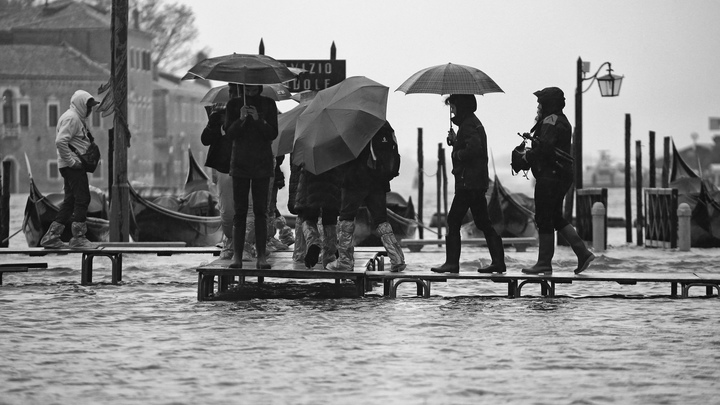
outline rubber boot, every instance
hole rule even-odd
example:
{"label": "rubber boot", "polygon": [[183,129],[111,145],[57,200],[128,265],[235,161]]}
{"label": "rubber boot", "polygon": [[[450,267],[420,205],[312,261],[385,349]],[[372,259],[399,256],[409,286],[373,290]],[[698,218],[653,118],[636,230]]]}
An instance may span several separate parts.
{"label": "rubber boot", "polygon": [[268,256],[266,247],[267,239],[268,232],[267,231],[266,223],[258,221],[257,216],[255,217],[256,223],[255,228],[256,250],[257,254],[256,263],[256,269],[271,269],[271,265],[267,261]]}
{"label": "rubber boot", "polygon": [[295,231],[295,240],[293,252],[293,261],[298,262],[303,262],[304,264],[305,253],[307,246],[302,229],[303,219],[300,215],[296,218]]}
{"label": "rubber boot", "polygon": [[40,245],[45,248],[54,249],[68,248],[67,244],[61,240],[61,236],[64,231],[65,226],[57,222],[52,222],[48,230],[41,240]]}
{"label": "rubber boot", "polygon": [[336,260],[337,256],[337,225],[323,225],[323,229],[322,248],[321,256],[322,264],[323,268],[327,268],[327,265]]}
{"label": "rubber boot", "polygon": [[434,267],[430,270],[437,273],[459,273],[459,261],[461,249],[461,241],[459,233],[455,234],[448,234],[446,237],[446,260],[444,264],[439,267]]}
{"label": "rubber boot", "polygon": [[539,244],[538,259],[536,264],[530,268],[523,268],[521,272],[528,274],[552,274],[552,259],[554,255],[555,241],[554,233],[549,234],[539,234]]}
{"label": "rubber boot", "polygon": [[303,234],[307,245],[304,261],[306,267],[310,269],[315,266],[318,262],[321,249],[321,243],[316,221],[304,220],[302,227]]}
{"label": "rubber boot", "polygon": [[73,222],[71,226],[73,236],[69,242],[69,247],[76,249],[93,249],[98,246],[94,243],[90,242],[86,237],[87,229],[87,224],[84,222]]}
{"label": "rubber boot", "polygon": [[[246,220],[244,217],[240,224],[236,224],[233,228],[233,243],[235,252],[244,252],[245,243],[246,227]],[[230,268],[243,269],[243,254],[237,254],[233,255],[232,262],[229,266]]]}
{"label": "rubber boot", "polygon": [[391,225],[387,222],[384,222],[378,225],[377,229],[384,247],[388,254],[391,264],[391,272],[402,272],[406,267],[403,251],[393,232]]}
{"label": "rubber boot", "polygon": [[337,259],[333,261],[326,266],[327,270],[340,271],[353,271],[354,267],[354,232],[355,226],[354,221],[340,221],[337,226],[337,249],[338,255]]}
{"label": "rubber boot", "polygon": [[492,261],[488,267],[478,269],[478,273],[504,273],[506,270],[502,237],[496,234],[490,236],[486,236],[487,245]]}
{"label": "rubber boot", "polygon": [[580,238],[575,229],[572,225],[569,224],[557,232],[567,240],[578,259],[578,265],[573,273],[578,274],[585,270],[595,258],[595,255],[590,251],[587,248],[584,241]]}

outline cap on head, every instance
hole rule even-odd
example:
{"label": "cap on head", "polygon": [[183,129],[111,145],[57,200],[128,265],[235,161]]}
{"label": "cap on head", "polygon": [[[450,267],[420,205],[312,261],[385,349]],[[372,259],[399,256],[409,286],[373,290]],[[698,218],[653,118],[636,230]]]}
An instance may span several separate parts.
{"label": "cap on head", "polygon": [[537,91],[533,93],[537,98],[539,104],[543,106],[543,109],[548,112],[564,108],[565,104],[565,99],[564,94],[562,90],[556,87],[548,87],[541,90]]}

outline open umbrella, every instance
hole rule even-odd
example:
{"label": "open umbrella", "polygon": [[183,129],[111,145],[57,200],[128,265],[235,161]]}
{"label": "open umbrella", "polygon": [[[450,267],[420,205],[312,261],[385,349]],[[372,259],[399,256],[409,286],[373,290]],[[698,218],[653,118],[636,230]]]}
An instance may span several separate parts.
{"label": "open umbrella", "polygon": [[181,80],[198,79],[203,79],[245,84],[274,84],[286,82],[294,79],[297,75],[284,64],[271,57],[264,55],[238,54],[234,54],[205,59],[189,69],[187,73]]}
{"label": "open umbrella", "polygon": [[[224,86],[213,87],[208,92],[200,101],[203,104],[226,104],[229,100],[229,85],[222,85]],[[291,98],[291,94],[288,88],[282,84],[268,84],[263,86],[263,90],[261,95],[272,99],[276,101],[286,100]]]}
{"label": "open umbrella", "polygon": [[275,156],[281,156],[292,152],[296,129],[296,125],[298,118],[306,109],[313,98],[309,98],[302,101],[296,106],[290,110],[279,115],[278,118],[278,135],[272,143],[272,149]]}
{"label": "open umbrella", "polygon": [[407,94],[418,93],[426,93],[443,95],[448,94],[476,94],[481,95],[494,92],[504,92],[489,76],[477,68],[457,64],[447,63],[449,64],[434,66],[421,70],[410,77],[400,86],[395,91],[401,91]]}
{"label": "open umbrella", "polygon": [[386,121],[388,87],[362,76],[349,77],[336,85],[320,91],[297,120],[295,138],[293,149],[293,164],[304,164],[304,168],[314,174],[319,174],[356,158],[374,135]]}

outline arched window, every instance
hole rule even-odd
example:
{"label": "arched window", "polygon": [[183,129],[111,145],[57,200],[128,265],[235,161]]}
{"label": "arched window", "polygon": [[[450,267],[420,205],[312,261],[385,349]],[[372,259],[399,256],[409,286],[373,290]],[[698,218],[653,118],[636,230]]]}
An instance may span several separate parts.
{"label": "arched window", "polygon": [[14,97],[12,91],[6,90],[3,94],[3,123],[6,125],[10,125],[14,123]]}

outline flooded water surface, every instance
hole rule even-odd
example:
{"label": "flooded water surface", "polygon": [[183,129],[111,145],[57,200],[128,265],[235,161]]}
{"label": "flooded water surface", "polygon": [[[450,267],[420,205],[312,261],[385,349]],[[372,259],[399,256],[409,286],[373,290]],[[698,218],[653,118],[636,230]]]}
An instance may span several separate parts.
{"label": "flooded water surface", "polygon": [[[557,285],[557,298],[542,298],[537,284],[524,287],[522,298],[505,299],[506,285],[475,281],[434,282],[430,299],[415,298],[415,286],[402,285],[398,299],[383,298],[379,287],[364,298],[326,299],[258,299],[236,302],[196,302],[196,267],[213,259],[205,254],[164,257],[137,255],[124,257],[123,284],[110,285],[110,262],[96,258],[93,286],[81,286],[79,255],[34,257],[6,256],[0,260],[48,262],[50,269],[4,275],[0,295],[0,404],[155,404],[224,403],[261,404],[492,404],[700,404],[716,402],[720,389],[720,299],[704,298],[705,288],[692,289],[690,299],[671,298],[669,284],[620,285],[604,282]],[[589,271],[621,272],[715,271],[720,254],[713,250],[651,250],[619,243],[599,257]],[[512,272],[535,262],[537,251],[517,252],[510,248],[505,252]],[[411,258],[421,267],[442,263],[444,251],[429,248]],[[471,248],[463,251],[463,267],[476,267],[488,259],[487,249]],[[572,266],[572,251],[559,246],[555,262],[559,268]],[[24,241],[18,238],[10,246],[22,246]],[[14,202],[21,211],[25,200]]]}

